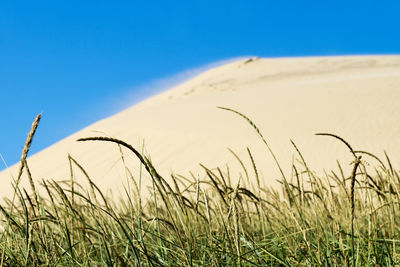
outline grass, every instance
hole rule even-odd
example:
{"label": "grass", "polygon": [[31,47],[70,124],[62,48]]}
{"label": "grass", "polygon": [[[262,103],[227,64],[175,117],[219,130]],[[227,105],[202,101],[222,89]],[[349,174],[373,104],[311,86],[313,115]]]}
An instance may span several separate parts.
{"label": "grass", "polygon": [[[345,173],[338,163],[338,170],[320,175],[310,170],[300,151],[292,140],[299,159],[293,164],[291,176],[285,176],[267,142],[255,124],[243,114],[234,110],[223,108],[246,119],[258,134],[275,160],[281,174],[281,189],[277,190],[262,186],[257,165],[248,149],[251,166],[246,166],[234,152],[243,169],[243,178],[233,185],[229,173],[203,166],[204,173],[198,175],[203,178],[172,175],[170,184],[157,172],[149,157],[125,142],[114,138],[96,137],[77,140],[83,142],[113,142],[119,147],[123,158],[122,148],[127,149],[141,162],[141,167],[135,174],[126,166],[133,187],[127,188],[125,200],[117,203],[107,199],[78,162],[69,155],[70,168],[76,167],[86,175],[90,188],[84,188],[76,182],[72,170],[69,183],[60,183],[50,180],[35,185],[32,178],[29,192],[18,186],[21,175],[17,178],[14,197],[0,207],[2,215],[0,238],[1,266],[226,266],[392,266],[400,264],[400,221],[396,218],[400,211],[400,178],[389,159],[381,160],[371,153],[355,150],[341,137],[326,133],[317,134],[336,139],[349,149],[354,157],[352,173]],[[34,124],[23,152],[20,173],[24,170],[31,176],[26,159],[40,116]],[[153,183],[151,198],[143,200],[140,193],[142,179],[152,179]],[[46,194],[37,194],[38,186],[44,187]]]}

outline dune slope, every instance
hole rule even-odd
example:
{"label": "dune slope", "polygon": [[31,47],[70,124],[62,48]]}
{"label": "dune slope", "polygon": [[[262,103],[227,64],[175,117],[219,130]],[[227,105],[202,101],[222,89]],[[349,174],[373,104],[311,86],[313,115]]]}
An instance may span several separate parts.
{"label": "dune slope", "polygon": [[[337,169],[336,159],[340,159],[346,170],[353,158],[346,147],[338,141],[328,137],[314,136],[319,132],[328,132],[344,137],[355,149],[366,150],[384,158],[384,148],[397,167],[400,159],[400,56],[352,56],[348,57],[331,57],[256,59],[242,60],[207,71],[175,88],[153,97],[113,116],[93,124],[29,158],[28,163],[35,180],[39,183],[43,179],[70,180],[69,154],[83,166],[92,179],[104,192],[117,198],[124,193],[123,184],[127,185],[127,166],[137,181],[139,168],[137,159],[126,149],[120,150],[116,144],[100,142],[75,142],[78,138],[92,136],[108,136],[123,140],[150,156],[155,166],[164,177],[169,177],[171,173],[178,173],[188,177],[191,170],[194,176],[202,178],[204,174],[199,162],[211,168],[219,166],[225,171],[227,163],[233,180],[244,174],[239,163],[227,148],[231,148],[243,161],[252,177],[251,166],[246,147],[251,149],[264,184],[274,186],[280,176],[278,170],[266,148],[251,127],[239,116],[215,107],[220,106],[232,108],[245,114],[255,122],[271,146],[286,173],[290,176],[294,150],[289,139],[294,141],[302,152],[310,168],[320,173],[325,169]],[[12,194],[11,175],[16,175],[17,165],[0,173],[0,197],[8,197]],[[73,165],[74,179],[85,184],[86,179],[80,170]],[[151,182],[145,175],[142,182],[144,193]],[[28,182],[24,173],[21,184],[28,189]]]}

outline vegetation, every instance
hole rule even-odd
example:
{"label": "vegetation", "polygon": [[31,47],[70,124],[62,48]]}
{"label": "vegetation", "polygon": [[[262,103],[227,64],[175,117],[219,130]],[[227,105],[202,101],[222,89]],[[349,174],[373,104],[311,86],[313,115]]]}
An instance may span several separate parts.
{"label": "vegetation", "polygon": [[[53,181],[42,181],[48,195],[39,195],[30,173],[26,159],[32,139],[40,119],[40,114],[33,125],[22,155],[20,172],[16,180],[14,198],[0,208],[3,215],[0,237],[1,265],[8,266],[44,265],[50,266],[201,266],[393,266],[400,263],[400,220],[396,219],[400,211],[400,177],[387,156],[384,161],[367,152],[353,150],[350,145],[338,136],[324,133],[318,134],[338,139],[354,156],[352,173],[344,173],[339,163],[338,172],[332,171],[321,176],[311,171],[294,143],[299,159],[292,167],[294,173],[287,178],[281,170],[281,191],[261,186],[259,172],[249,149],[247,153],[253,165],[248,169],[238,157],[244,169],[243,176],[238,183],[232,184],[230,175],[218,169],[210,169],[204,166],[204,179],[199,179],[173,175],[169,184],[158,173],[148,157],[123,141],[111,138],[99,137],[79,139],[85,141],[112,142],[131,151],[139,160],[143,169],[131,174],[133,189],[121,203],[115,204],[105,196],[87,175],[90,186],[88,192],[71,178],[70,183],[60,183]],[[139,190],[144,175],[151,177],[153,184],[151,200],[142,199]],[[31,190],[18,188],[18,184],[24,169],[31,181]],[[245,118],[257,132],[269,151],[273,155],[265,139],[255,125],[244,115],[231,109],[223,108]],[[70,163],[85,173],[83,167],[70,156]]]}

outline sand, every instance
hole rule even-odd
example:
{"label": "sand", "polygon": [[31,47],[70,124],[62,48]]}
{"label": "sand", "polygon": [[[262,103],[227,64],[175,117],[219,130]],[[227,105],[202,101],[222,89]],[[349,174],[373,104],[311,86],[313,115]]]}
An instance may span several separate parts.
{"label": "sand", "polygon": [[[369,151],[384,159],[384,149],[388,153],[395,167],[400,165],[400,56],[344,56],[336,57],[285,58],[268,59],[258,58],[241,60],[205,72],[173,89],[163,92],[113,116],[97,122],[32,156],[27,160],[37,184],[43,179],[70,180],[68,153],[82,165],[95,183],[106,193],[116,199],[125,195],[123,183],[127,187],[127,173],[118,145],[101,142],[76,142],[77,138],[93,136],[108,136],[123,140],[140,150],[144,150],[161,174],[168,179],[173,172],[189,177],[191,171],[195,177],[204,178],[204,170],[199,166],[199,162],[211,168],[219,166],[226,172],[228,164],[233,181],[245,175],[239,163],[227,148],[231,148],[243,161],[248,170],[250,178],[254,177],[246,148],[252,151],[264,185],[277,186],[280,176],[277,168],[263,143],[248,123],[236,114],[215,108],[221,106],[235,109],[245,114],[255,122],[269,143],[287,176],[291,175],[291,165],[296,154],[290,140],[294,141],[302,152],[310,168],[321,174],[332,169],[338,170],[336,159],[340,160],[347,172],[353,157],[344,145],[332,138],[313,135],[319,132],[327,132],[339,135],[349,142],[355,149]],[[13,166],[0,173],[0,197],[11,197],[13,190],[10,183],[12,175],[16,176],[17,166]],[[126,165],[137,181],[139,174],[138,160],[127,149],[122,149]],[[77,168],[73,167],[74,179],[85,184],[87,179]],[[144,175],[142,193],[147,194],[147,187],[151,185],[150,179]],[[25,172],[20,185],[29,188]],[[365,157],[374,166],[375,160]]]}

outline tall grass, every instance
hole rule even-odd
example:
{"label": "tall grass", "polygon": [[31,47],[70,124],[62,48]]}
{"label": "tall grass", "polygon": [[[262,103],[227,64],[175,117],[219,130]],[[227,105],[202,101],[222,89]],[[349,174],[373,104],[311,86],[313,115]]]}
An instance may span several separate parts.
{"label": "tall grass", "polygon": [[[251,151],[247,149],[251,166],[246,166],[241,159],[234,154],[240,162],[246,182],[241,178],[233,185],[229,172],[202,166],[204,171],[197,176],[186,177],[179,175],[171,175],[169,182],[158,173],[150,158],[122,140],[105,137],[94,137],[77,140],[83,142],[112,142],[119,146],[121,157],[125,157],[121,148],[127,149],[139,160],[144,171],[133,172],[126,166],[128,176],[133,186],[127,188],[124,201],[116,203],[106,197],[95,183],[95,177],[89,177],[81,164],[69,155],[71,175],[69,184],[44,179],[40,185],[30,182],[30,193],[16,184],[15,199],[0,207],[3,217],[1,235],[2,265],[9,266],[211,266],[229,265],[234,266],[392,266],[400,263],[400,221],[396,219],[400,211],[400,176],[387,157],[385,161],[368,152],[353,150],[345,140],[333,134],[318,134],[337,139],[349,148],[354,157],[352,173],[345,173],[339,163],[338,170],[318,175],[310,169],[297,146],[291,141],[300,159],[293,164],[291,175],[284,174],[266,140],[253,122],[240,112],[224,108],[245,118],[257,132],[274,158],[281,173],[281,190],[262,186],[257,165],[253,158]],[[152,178],[151,197],[142,198],[140,189],[142,179]],[[84,188],[76,181],[72,170],[84,172],[91,188]],[[24,152],[20,166],[31,176]],[[37,194],[39,185],[47,194]]]}

